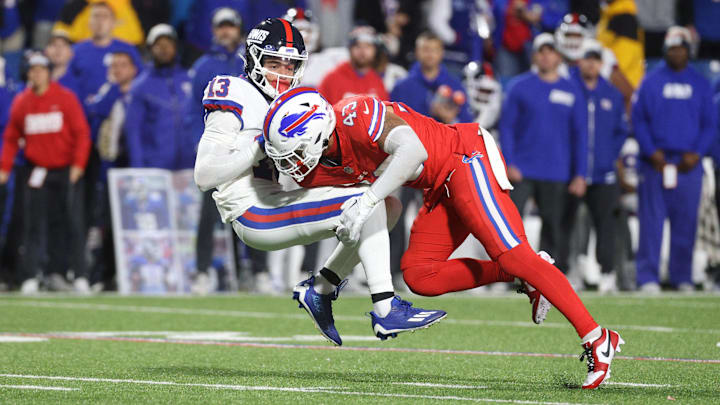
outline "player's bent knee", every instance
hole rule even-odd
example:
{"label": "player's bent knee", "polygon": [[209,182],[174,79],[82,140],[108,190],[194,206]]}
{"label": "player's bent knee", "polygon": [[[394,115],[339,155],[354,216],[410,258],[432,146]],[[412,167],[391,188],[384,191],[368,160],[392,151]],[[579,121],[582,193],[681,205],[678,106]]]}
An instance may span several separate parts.
{"label": "player's bent knee", "polygon": [[448,292],[443,288],[443,284],[438,282],[436,279],[437,273],[434,269],[434,264],[427,263],[425,264],[415,264],[402,268],[404,281],[410,290],[414,293],[423,296],[436,296],[444,294]]}

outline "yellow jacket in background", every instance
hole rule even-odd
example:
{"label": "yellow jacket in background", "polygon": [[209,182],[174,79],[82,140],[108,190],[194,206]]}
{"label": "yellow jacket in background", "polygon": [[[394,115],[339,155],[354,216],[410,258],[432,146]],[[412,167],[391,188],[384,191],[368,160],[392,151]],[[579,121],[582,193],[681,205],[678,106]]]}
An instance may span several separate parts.
{"label": "yellow jacket in background", "polygon": [[[116,19],[116,23],[113,33],[113,37],[135,45],[142,45],[144,42],[144,33],[137,15],[131,4],[131,0],[104,0],[114,11]],[[67,32],[70,39],[74,42],[85,40],[91,38],[91,33],[89,29],[89,24],[90,4],[98,0],[89,0],[88,5],[81,10],[69,24],[58,20],[53,29]]]}
{"label": "yellow jacket in background", "polygon": [[637,19],[637,8],[634,0],[612,0],[603,9],[597,27],[597,39],[606,47],[612,50],[618,61],[618,67],[636,89],[645,74],[644,39],[644,34],[639,27]]}

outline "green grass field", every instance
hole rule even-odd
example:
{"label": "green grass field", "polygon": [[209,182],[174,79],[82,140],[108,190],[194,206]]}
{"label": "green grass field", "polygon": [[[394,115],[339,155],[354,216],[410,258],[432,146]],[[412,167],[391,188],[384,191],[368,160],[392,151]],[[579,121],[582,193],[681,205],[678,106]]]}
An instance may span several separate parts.
{"label": "green grass field", "polygon": [[[463,403],[467,402],[552,404],[720,403],[720,296],[667,295],[654,298],[625,295],[612,297],[582,296],[599,323],[618,330],[627,342],[613,364],[611,383],[591,392],[579,389],[587,368],[578,359],[581,350],[573,329],[555,309],[542,326],[531,324],[528,304],[524,296],[515,295],[479,297],[457,295],[438,298],[410,298],[418,306],[448,310],[448,318],[430,329],[401,335],[396,339],[382,342],[371,335],[370,321],[363,313],[371,309],[369,298],[342,296],[335,304],[336,324],[346,344],[336,349],[319,336],[307,315],[288,298],[240,295],[199,298],[156,298],[105,296],[89,298],[46,296],[27,298],[0,294],[0,404],[38,403],[245,403],[276,404],[296,402],[325,404],[340,403]],[[10,342],[33,338],[37,341]]]}

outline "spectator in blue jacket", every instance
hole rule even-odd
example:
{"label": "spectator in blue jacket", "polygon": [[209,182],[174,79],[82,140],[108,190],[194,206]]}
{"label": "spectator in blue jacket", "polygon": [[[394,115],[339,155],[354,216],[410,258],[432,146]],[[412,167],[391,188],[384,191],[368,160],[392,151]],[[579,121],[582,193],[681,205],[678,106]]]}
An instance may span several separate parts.
{"label": "spectator in blue jacket", "polygon": [[139,54],[131,44],[113,38],[112,33],[115,23],[115,16],[112,8],[103,2],[97,2],[92,5],[90,10],[89,25],[92,36],[89,40],[79,42],[73,47],[74,55],[71,61],[66,74],[72,78],[68,80],[79,99],[85,106],[89,96],[94,95],[106,81],[110,55],[115,52],[123,52],[132,56],[136,66],[143,66]]}
{"label": "spectator in blue jacket", "polygon": [[577,84],[584,96],[588,112],[587,131],[588,135],[587,182],[588,186],[584,198],[569,196],[563,223],[562,248],[556,255],[557,262],[567,264],[571,233],[575,223],[579,206],[583,202],[587,205],[596,233],[596,258],[601,267],[602,273],[599,288],[600,293],[617,291],[615,236],[619,229],[615,214],[619,204],[620,188],[616,173],[616,162],[628,134],[624,103],[621,93],[599,74],[602,68],[602,45],[595,40],[587,38],[584,42],[577,65],[570,69],[570,75]]}
{"label": "spectator in blue jacket", "polygon": [[[510,83],[506,99],[503,105],[500,126],[500,142],[507,166],[508,176],[515,186],[511,196],[521,214],[529,197],[534,197],[542,222],[541,249],[551,253],[557,252],[561,245],[562,220],[567,192],[581,198],[585,194],[587,170],[587,105],[576,84],[558,74],[561,57],[557,51],[552,34],[542,33],[533,40],[533,59],[537,72],[532,70],[517,77]],[[567,271],[566,267],[558,266],[562,271]]]}
{"label": "spectator in blue jacket", "polygon": [[459,91],[465,94],[462,83],[448,72],[446,68],[442,63],[443,57],[443,44],[439,37],[430,32],[424,32],[416,40],[415,56],[417,61],[411,68],[406,78],[397,82],[390,96],[390,100],[404,103],[419,113],[433,117],[442,123],[465,122],[472,122],[473,118],[465,99],[459,106],[440,102],[437,92],[441,86],[447,86],[453,91]]}
{"label": "spectator in blue jacket", "polygon": [[678,26],[669,28],[664,43],[665,61],[645,77],[636,95],[636,99],[632,109],[632,120],[642,159],[638,169],[641,180],[638,188],[640,233],[637,257],[637,282],[641,290],[652,293],[659,292],[659,262],[664,220],[669,217],[671,229],[669,272],[671,284],[682,291],[694,291],[692,280],[692,261],[696,232],[703,171],[699,162],[709,151],[716,138],[716,112],[713,107],[710,84],[701,74],[688,65],[691,37],[689,30]]}
{"label": "spectator in blue jacket", "polygon": [[[213,43],[212,19],[218,9],[225,8],[229,8],[235,10],[238,14],[242,16],[242,20],[250,27],[254,26],[252,22],[254,9],[252,0],[193,0],[189,10],[188,17],[184,26],[185,40],[190,47],[185,49],[196,56],[189,58],[193,60],[204,53],[209,51]],[[290,6],[287,6],[278,13],[274,15],[268,10],[266,16],[280,16]]]}
{"label": "spectator in blue jacket", "polygon": [[153,66],[145,70],[133,83],[130,93],[125,125],[125,132],[130,167],[150,167],[174,170],[190,168],[194,167],[195,146],[192,139],[183,127],[183,116],[191,91],[191,84],[187,72],[177,64],[177,37],[173,28],[166,24],[158,24],[150,30],[147,39],[147,44],[151,51]]}
{"label": "spectator in blue jacket", "polygon": [[[190,131],[189,135],[197,145],[204,130],[204,125],[202,100],[205,89],[209,82],[217,75],[224,75],[241,76],[244,71],[244,62],[241,56],[244,52],[244,44],[242,40],[242,20],[238,12],[230,8],[220,8],[212,16],[213,45],[210,51],[195,62],[189,73],[192,84],[192,95],[188,102],[185,127]],[[196,241],[196,262],[197,274],[193,283],[192,291],[199,293],[207,293],[209,288],[209,278],[206,270],[211,266],[214,246],[213,231],[220,218],[210,191],[204,193],[201,208]]]}

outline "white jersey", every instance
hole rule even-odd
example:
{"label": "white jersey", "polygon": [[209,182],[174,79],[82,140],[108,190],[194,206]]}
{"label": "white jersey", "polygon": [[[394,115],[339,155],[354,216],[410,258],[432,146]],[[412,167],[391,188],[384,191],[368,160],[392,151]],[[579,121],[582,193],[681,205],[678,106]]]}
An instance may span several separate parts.
{"label": "white jersey", "polygon": [[223,222],[231,222],[269,194],[282,191],[282,186],[277,183],[274,166],[266,157],[256,138],[262,135],[263,122],[269,107],[269,103],[260,91],[243,78],[232,76],[216,76],[205,89],[203,103],[205,110],[205,129],[199,145],[195,168],[195,181],[202,190],[216,189],[213,195]]}

